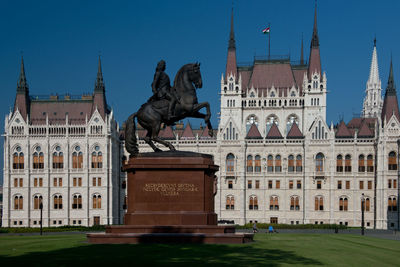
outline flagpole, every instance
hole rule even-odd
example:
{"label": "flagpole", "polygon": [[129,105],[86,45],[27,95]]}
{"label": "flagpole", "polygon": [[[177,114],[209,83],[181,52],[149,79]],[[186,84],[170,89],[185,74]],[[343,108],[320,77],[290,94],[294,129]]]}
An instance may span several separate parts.
{"label": "flagpole", "polygon": [[268,25],[269,30],[269,34],[267,35],[269,35],[268,40],[268,60],[270,60],[270,38],[271,34],[270,27],[270,22]]}

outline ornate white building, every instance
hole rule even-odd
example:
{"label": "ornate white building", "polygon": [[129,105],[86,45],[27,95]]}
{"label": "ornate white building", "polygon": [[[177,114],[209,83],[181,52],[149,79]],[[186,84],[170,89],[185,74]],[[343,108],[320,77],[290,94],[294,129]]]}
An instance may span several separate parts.
{"label": "ornate white building", "polygon": [[[361,225],[361,199],[365,201],[365,221],[368,228],[399,228],[399,212],[398,163],[400,128],[400,119],[392,66],[383,102],[382,100],[376,46],[374,46],[362,117],[352,119],[347,125],[342,121],[337,125],[326,123],[327,75],[322,71],[317,26],[317,15],[315,11],[309,58],[305,63],[302,50],[300,62],[294,63],[287,57],[255,58],[251,65],[237,65],[232,13],[226,70],[221,79],[219,94],[221,98],[220,122],[213,138],[209,137],[207,127],[193,130],[190,124],[178,124],[173,128],[167,127],[161,131],[160,137],[170,141],[177,149],[212,154],[220,167],[215,207],[219,220],[228,220],[240,224],[257,221],[262,222],[297,224],[310,223],[314,224],[333,223],[357,226]],[[112,113],[106,105],[100,66],[94,94],[80,99],[56,98],[42,100],[29,97],[23,67],[17,91],[15,109],[7,116],[5,124],[4,205],[3,226],[33,226],[39,221],[37,205],[42,196],[45,225],[123,223],[126,174],[120,172],[120,162],[127,157]],[[151,150],[141,139],[146,132],[139,128],[138,133],[141,152]]]}
{"label": "ornate white building", "polygon": [[[220,165],[218,190],[215,209],[220,220],[231,220],[239,224],[254,222],[301,224],[305,223],[322,224],[334,223],[355,226],[361,226],[361,203],[364,198],[366,227],[382,229],[399,227],[398,190],[398,141],[400,137],[400,122],[392,65],[384,100],[382,102],[376,47],[374,46],[362,117],[352,119],[347,125],[342,121],[337,125],[328,125],[326,121],[327,75],[322,71],[317,26],[317,15],[315,10],[313,30],[308,63],[304,61],[302,50],[300,62],[294,63],[288,58],[255,58],[253,64],[244,66],[236,64],[236,49],[232,15],[226,70],[221,79],[220,89],[221,103],[221,116],[215,139],[207,137],[207,128],[193,131],[188,124],[185,129],[179,124],[174,131],[168,127],[159,135],[166,139],[170,139],[178,149],[214,154],[216,164]],[[140,150],[149,150],[142,140]],[[143,132],[139,130],[139,137],[143,136]]]}
{"label": "ornate white building", "polygon": [[30,96],[22,59],[21,72],[17,88],[14,110],[5,119],[4,148],[4,199],[2,225],[6,227],[20,226],[31,227],[40,225],[40,208],[42,202],[43,226],[108,224],[119,223],[122,212],[118,201],[120,197],[120,146],[118,126],[114,119],[113,112],[107,105],[101,67],[100,57],[99,66],[93,95],[84,95],[76,97],[72,95],[43,97]]}

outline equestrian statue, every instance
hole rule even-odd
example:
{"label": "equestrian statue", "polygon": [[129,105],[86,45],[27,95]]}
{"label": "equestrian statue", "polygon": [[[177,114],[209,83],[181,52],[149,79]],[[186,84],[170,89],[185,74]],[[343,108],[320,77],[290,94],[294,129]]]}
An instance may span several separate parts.
{"label": "equestrian statue", "polygon": [[[210,120],[211,115],[209,102],[198,103],[196,92],[196,88],[202,88],[202,80],[200,70],[200,63],[190,63],[185,65],[180,68],[176,75],[173,86],[171,88],[169,76],[165,73],[166,63],[162,59],[157,65],[152,85],[153,96],[144,104],[140,108],[137,112],[130,115],[126,122],[125,131],[125,146],[131,157],[137,156],[139,152],[136,134],[136,128],[135,117],[142,127],[148,131],[143,140],[156,152],[161,151],[153,142],[157,142],[167,147],[171,150],[175,150],[174,146],[169,142],[162,139],[158,136],[162,125],[174,125],[174,123],[187,117],[200,118],[204,119],[209,131],[208,135],[213,136],[212,126]],[[206,114],[201,113],[200,110],[205,107],[206,109]]]}

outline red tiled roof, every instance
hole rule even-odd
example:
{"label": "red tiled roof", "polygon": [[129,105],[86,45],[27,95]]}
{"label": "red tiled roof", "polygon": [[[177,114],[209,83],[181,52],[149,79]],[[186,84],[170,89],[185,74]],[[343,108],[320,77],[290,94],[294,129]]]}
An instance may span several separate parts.
{"label": "red tiled roof", "polygon": [[158,136],[163,139],[175,139],[175,136],[171,127],[170,126],[166,126],[165,129],[164,129],[160,131]]}
{"label": "red tiled roof", "polygon": [[352,138],[353,136],[351,132],[349,130],[344,122],[345,121],[341,121],[337,129],[336,133],[336,137],[339,138]]}
{"label": "red tiled roof", "polygon": [[296,85],[297,83],[298,88],[300,88],[300,95],[302,92],[302,87],[304,76],[304,75],[307,71],[307,69],[294,69],[293,72],[295,79]]}
{"label": "red tiled roof", "polygon": [[246,138],[249,139],[262,139],[262,137],[256,125],[253,123],[250,128],[247,134]]}
{"label": "red tiled roof", "polygon": [[248,86],[251,75],[251,70],[240,70],[241,77],[242,81],[242,90],[244,91]]}
{"label": "red tiled roof", "polygon": [[287,138],[292,139],[299,138],[303,138],[303,136],[297,124],[298,123],[293,123],[292,126],[287,135]]}
{"label": "red tiled roof", "polygon": [[[312,49],[311,47],[310,55],[308,73],[308,78],[311,79],[311,75],[315,72],[319,72],[317,73],[321,74],[321,69],[320,52],[319,47],[313,47]],[[322,79],[322,74],[321,77]]]}
{"label": "red tiled roof", "polygon": [[290,63],[276,63],[258,64],[256,63],[253,68],[253,72],[251,78],[249,82],[249,88],[251,87],[263,89],[270,88],[273,86],[276,88],[287,88],[291,87],[296,84]]}
{"label": "red tiled roof", "polygon": [[237,73],[236,56],[236,50],[234,49],[229,49],[228,52],[227,62],[226,69],[226,77],[227,79],[230,74],[231,76],[231,72],[236,78],[236,79],[238,78]]}
{"label": "red tiled roof", "polygon": [[364,120],[361,126],[357,135],[357,136],[362,138],[365,137],[372,137],[374,136],[374,132],[368,127],[368,124],[366,120]]}
{"label": "red tiled roof", "polygon": [[269,131],[266,137],[268,139],[276,139],[283,138],[283,137],[280,132],[276,124],[274,123],[273,123],[270,130]]}
{"label": "red tiled roof", "polygon": [[382,124],[385,118],[388,123],[393,114],[396,116],[398,121],[400,121],[400,118],[398,104],[398,100],[396,95],[386,95],[384,99],[384,101],[382,111]]}
{"label": "red tiled roof", "polygon": [[192,130],[190,123],[187,123],[187,124],[180,138],[183,139],[195,139],[195,137]]}
{"label": "red tiled roof", "polygon": [[66,114],[68,114],[69,123],[74,124],[84,124],[86,120],[86,115],[90,120],[92,105],[92,100],[83,101],[70,100],[66,101],[31,101],[30,108],[30,119],[33,124],[46,124],[46,116],[48,116],[49,122],[51,124],[65,124]]}

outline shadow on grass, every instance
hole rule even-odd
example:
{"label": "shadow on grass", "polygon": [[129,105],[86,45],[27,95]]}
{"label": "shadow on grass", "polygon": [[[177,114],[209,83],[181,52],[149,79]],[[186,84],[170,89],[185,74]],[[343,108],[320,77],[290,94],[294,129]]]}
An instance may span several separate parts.
{"label": "shadow on grass", "polygon": [[139,266],[148,265],[169,265],[174,266],[185,265],[198,266],[211,265],[220,266],[229,265],[254,266],[259,265],[278,266],[282,264],[315,265],[322,265],[322,263],[316,260],[303,257],[292,252],[271,248],[256,248],[250,245],[220,245],[156,244],[126,245],[90,245],[82,244],[81,246],[70,248],[41,252],[33,252],[18,256],[0,256],[0,261],[2,266],[17,265],[29,263],[32,266],[42,266],[101,265],[119,264]]}

